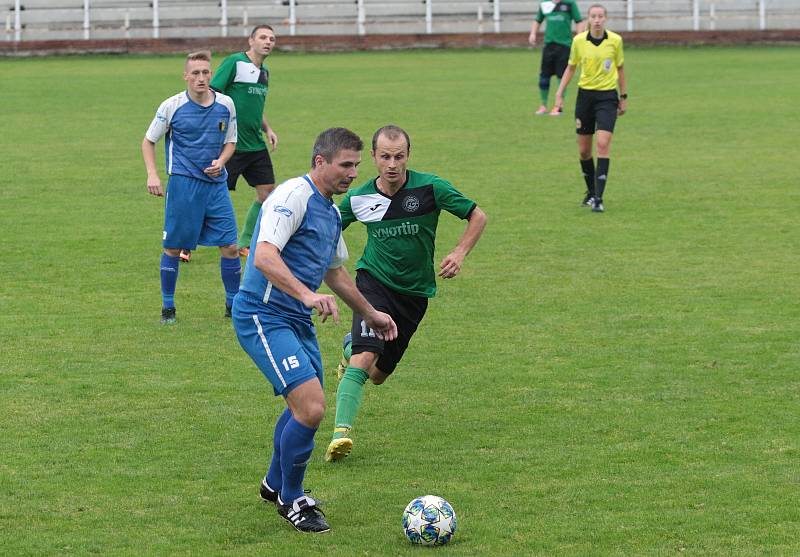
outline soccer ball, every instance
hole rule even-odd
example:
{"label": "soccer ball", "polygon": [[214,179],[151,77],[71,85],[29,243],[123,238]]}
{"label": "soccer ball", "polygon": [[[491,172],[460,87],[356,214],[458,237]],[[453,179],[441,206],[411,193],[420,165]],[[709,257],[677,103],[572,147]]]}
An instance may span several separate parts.
{"label": "soccer ball", "polygon": [[426,495],[414,499],[408,504],[403,513],[402,524],[404,533],[410,542],[414,544],[433,546],[434,545],[443,545],[449,542],[456,531],[457,521],[455,513],[451,505],[443,498],[433,495]]}

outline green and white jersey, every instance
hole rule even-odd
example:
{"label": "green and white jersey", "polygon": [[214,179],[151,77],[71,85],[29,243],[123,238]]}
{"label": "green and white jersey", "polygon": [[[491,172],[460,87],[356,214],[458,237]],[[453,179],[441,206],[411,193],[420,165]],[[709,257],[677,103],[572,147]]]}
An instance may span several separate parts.
{"label": "green and white jersey", "polygon": [[579,8],[574,0],[562,0],[555,2],[549,0],[540,2],[538,12],[535,18],[538,23],[547,20],[544,39],[544,44],[553,43],[557,43],[566,46],[570,46],[572,41],[572,21],[578,22],[582,21]]}
{"label": "green and white jersey", "polygon": [[356,269],[364,269],[392,290],[409,295],[432,298],[436,291],[435,271],[433,265],[436,231],[440,214],[443,209],[461,219],[467,218],[477,204],[463,195],[445,180],[435,175],[407,170],[407,182],[394,196],[389,197],[378,190],[374,179],[348,192],[339,206],[342,218],[343,229],[355,221],[361,221],[367,227],[367,240],[364,252],[356,264]]}
{"label": "green and white jersey", "polygon": [[262,131],[262,121],[266,97],[268,92],[269,70],[262,64],[259,68],[249,59],[245,53],[241,52],[229,56],[225,58],[213,76],[210,83],[212,88],[232,98],[236,109],[238,131],[237,152],[249,152],[265,150],[266,146]]}

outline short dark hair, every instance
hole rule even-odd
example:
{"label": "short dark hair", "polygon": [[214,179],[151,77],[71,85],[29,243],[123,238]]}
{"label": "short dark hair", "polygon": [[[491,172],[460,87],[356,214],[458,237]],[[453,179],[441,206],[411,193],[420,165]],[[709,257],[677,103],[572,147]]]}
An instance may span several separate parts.
{"label": "short dark hair", "polygon": [[381,135],[385,135],[388,139],[393,140],[398,138],[402,135],[405,139],[407,144],[407,152],[410,152],[411,144],[409,135],[405,130],[395,125],[389,124],[378,129],[374,134],[372,138],[372,151],[375,151],[377,147],[377,140]]}
{"label": "short dark hair", "polygon": [[359,136],[346,128],[338,127],[327,129],[318,135],[315,141],[312,152],[311,167],[314,168],[316,156],[322,156],[327,162],[331,162],[336,154],[343,150],[351,150],[360,152],[363,148],[363,143]]}
{"label": "short dark hair", "polygon": [[250,38],[255,38],[256,32],[260,29],[268,29],[274,33],[274,29],[269,25],[265,24],[260,24],[255,26],[252,30],[250,34]]}

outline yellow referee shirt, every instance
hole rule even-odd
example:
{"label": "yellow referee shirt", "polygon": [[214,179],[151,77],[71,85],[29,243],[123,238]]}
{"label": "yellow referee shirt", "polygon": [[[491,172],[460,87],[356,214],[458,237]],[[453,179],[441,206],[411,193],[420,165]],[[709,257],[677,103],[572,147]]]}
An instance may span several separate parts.
{"label": "yellow referee shirt", "polygon": [[621,36],[611,31],[606,30],[604,39],[597,45],[591,42],[589,35],[590,31],[583,32],[575,36],[572,42],[568,64],[575,66],[581,65],[581,73],[578,85],[581,89],[602,91],[616,89],[618,77],[617,68],[623,65],[624,60],[623,49],[623,41]]}

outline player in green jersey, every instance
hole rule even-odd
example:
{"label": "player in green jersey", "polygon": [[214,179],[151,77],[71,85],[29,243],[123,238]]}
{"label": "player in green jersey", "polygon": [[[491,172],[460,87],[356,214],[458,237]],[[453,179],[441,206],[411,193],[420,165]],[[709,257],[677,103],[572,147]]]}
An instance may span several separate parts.
{"label": "player in green jersey", "polygon": [[[543,115],[548,113],[547,105],[551,78],[555,74],[560,81],[566,68],[572,39],[572,22],[576,22],[576,32],[580,33],[586,28],[575,0],[549,0],[540,2],[538,12],[532,25],[529,37],[529,43],[534,47],[537,43],[537,33],[542,22],[546,21],[544,40],[539,81],[539,89],[541,100],[540,106],[535,115]],[[555,106],[548,114],[558,116],[562,112]]]}
{"label": "player in green jersey", "polygon": [[426,311],[428,300],[436,293],[436,274],[433,260],[437,225],[442,209],[468,222],[458,244],[440,263],[438,277],[451,279],[460,272],[465,258],[479,240],[486,223],[485,213],[444,179],[432,174],[417,172],[407,168],[410,151],[409,135],[398,126],[388,125],[377,130],[373,137],[371,155],[379,173],[378,177],[349,192],[339,205],[343,229],[358,220],[366,226],[367,240],[363,254],[356,264],[356,284],[359,290],[375,308],[392,316],[398,327],[397,339],[385,343],[365,323],[361,315],[354,313],[351,333],[345,337],[345,357],[350,362],[343,362],[337,395],[334,436],[325,454],[326,461],[336,461],[348,455],[353,447],[350,432],[359,408],[367,378],[377,385],[382,384],[397,366]]}
{"label": "player in green jersey", "polygon": [[[627,110],[627,87],[624,69],[623,41],[621,36],[605,28],[607,13],[605,6],[594,4],[588,11],[589,31],[576,35],[573,41],[568,65],[556,95],[556,107],[563,107],[563,90],[569,83],[575,72],[576,66],[581,65],[581,72],[575,110],[577,140],[580,162],[587,189],[582,205],[591,206],[593,212],[604,213],[603,197],[607,181],[610,163],[610,147],[617,117],[624,115]],[[593,137],[597,151],[597,166],[593,160]]]}
{"label": "player in green jersey", "polygon": [[274,151],[279,141],[264,115],[265,102],[269,86],[269,70],[262,64],[274,48],[276,41],[275,34],[271,26],[261,24],[253,29],[248,39],[249,49],[245,52],[236,53],[225,58],[211,80],[211,87],[233,99],[237,114],[238,136],[236,152],[227,165],[229,190],[234,190],[238,179],[241,174],[256,191],[256,199],[248,211],[239,240],[240,255],[247,256],[254,228],[261,206],[275,186],[273,166],[264,136],[266,134],[270,149]]}

